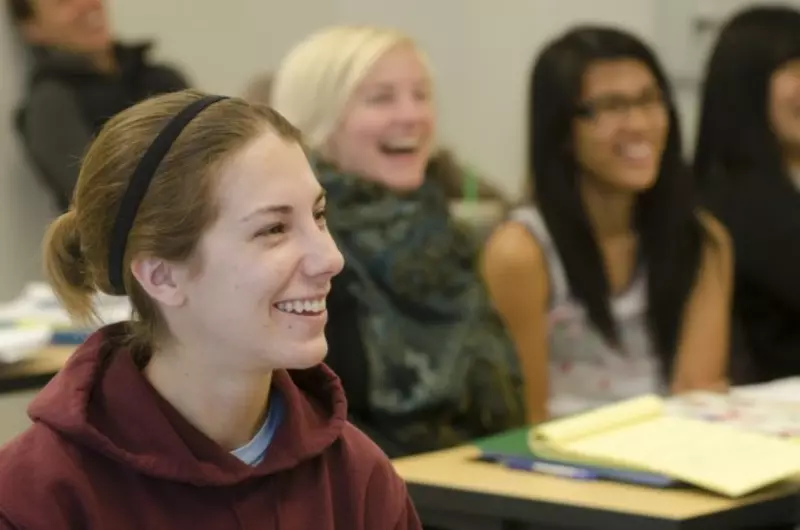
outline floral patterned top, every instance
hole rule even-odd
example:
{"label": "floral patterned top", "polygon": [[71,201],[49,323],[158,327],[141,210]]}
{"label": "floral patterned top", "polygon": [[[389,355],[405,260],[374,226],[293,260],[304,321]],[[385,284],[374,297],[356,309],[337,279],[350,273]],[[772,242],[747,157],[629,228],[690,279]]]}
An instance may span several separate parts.
{"label": "floral patterned top", "polygon": [[621,351],[610,346],[600,332],[589,320],[583,307],[572,298],[563,265],[540,212],[532,206],[518,208],[511,213],[511,220],[521,223],[539,243],[547,262],[550,290],[548,313],[549,353],[549,393],[548,410],[550,417],[558,417],[591,409],[647,393],[666,394],[667,389],[660,374],[660,362],[656,356],[646,322],[647,297],[646,271],[639,269],[627,290],[611,299],[611,310],[620,332]]}

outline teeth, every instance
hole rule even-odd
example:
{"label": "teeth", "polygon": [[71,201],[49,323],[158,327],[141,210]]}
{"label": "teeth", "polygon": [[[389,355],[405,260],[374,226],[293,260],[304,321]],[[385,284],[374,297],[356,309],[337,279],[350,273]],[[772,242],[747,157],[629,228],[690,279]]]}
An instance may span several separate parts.
{"label": "teeth", "polygon": [[325,298],[315,300],[297,300],[281,302],[277,304],[277,308],[281,311],[289,313],[303,314],[304,313],[318,313],[326,310],[326,302]]}

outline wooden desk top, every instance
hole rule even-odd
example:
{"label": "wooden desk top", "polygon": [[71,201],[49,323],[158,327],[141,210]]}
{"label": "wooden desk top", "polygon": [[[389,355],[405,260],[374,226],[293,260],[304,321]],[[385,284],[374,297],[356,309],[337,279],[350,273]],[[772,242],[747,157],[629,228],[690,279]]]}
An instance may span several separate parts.
{"label": "wooden desk top", "polygon": [[37,355],[20,362],[6,365],[0,365],[0,393],[32,389],[44,386],[63,366],[74,350],[75,346],[59,346],[47,348]]}
{"label": "wooden desk top", "polygon": [[[520,471],[512,471],[495,464],[474,461],[480,452],[476,447],[467,446],[448,450],[394,460],[396,471],[404,478],[413,494],[414,486],[420,486],[428,492],[435,489],[480,494],[484,496],[559,505],[635,516],[645,519],[677,522],[707,517],[722,512],[728,512],[778,499],[790,499],[792,508],[795,502],[791,499],[800,489],[800,484],[790,483],[776,486],[745,498],[733,500],[692,489],[656,489],[603,481],[585,482]],[[675,525],[662,528],[683,527]],[[632,526],[639,529],[646,526]],[[472,503],[480,502],[475,498]]]}

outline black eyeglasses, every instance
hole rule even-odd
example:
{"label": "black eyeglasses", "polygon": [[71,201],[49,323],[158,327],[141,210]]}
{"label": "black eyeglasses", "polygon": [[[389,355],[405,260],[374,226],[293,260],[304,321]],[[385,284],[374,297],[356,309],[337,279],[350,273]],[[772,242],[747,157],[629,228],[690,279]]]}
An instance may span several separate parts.
{"label": "black eyeglasses", "polygon": [[664,109],[665,103],[661,90],[653,89],[644,92],[636,98],[620,94],[611,94],[580,103],[577,108],[577,116],[583,118],[597,121],[605,118],[614,119],[625,119],[633,108],[638,108],[648,111]]}

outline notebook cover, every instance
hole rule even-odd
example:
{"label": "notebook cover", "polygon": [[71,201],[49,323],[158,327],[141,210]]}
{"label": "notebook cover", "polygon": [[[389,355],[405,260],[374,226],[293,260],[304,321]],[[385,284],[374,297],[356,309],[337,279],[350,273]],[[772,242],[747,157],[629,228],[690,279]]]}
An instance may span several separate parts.
{"label": "notebook cover", "polygon": [[539,462],[565,465],[592,472],[599,478],[614,481],[661,488],[673,486],[680,483],[673,479],[663,475],[626,469],[592,465],[563,459],[546,458],[536,455],[530,450],[527,440],[529,432],[528,427],[510,431],[476,441],[472,443],[479,448],[481,452],[480,460],[496,463],[508,462],[527,463]]}

